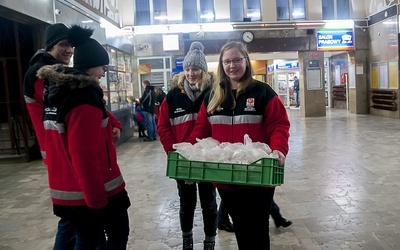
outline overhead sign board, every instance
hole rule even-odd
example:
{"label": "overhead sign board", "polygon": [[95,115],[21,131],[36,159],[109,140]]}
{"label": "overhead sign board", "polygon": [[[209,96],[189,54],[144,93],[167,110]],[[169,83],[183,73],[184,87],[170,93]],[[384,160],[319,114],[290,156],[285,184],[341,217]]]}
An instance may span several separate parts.
{"label": "overhead sign board", "polygon": [[283,63],[278,63],[275,65],[275,69],[277,70],[292,69],[298,69],[299,67],[299,63],[297,62],[281,62]]}
{"label": "overhead sign board", "polygon": [[354,33],[352,28],[344,28],[340,29],[317,29],[317,51],[345,51],[354,50]]}

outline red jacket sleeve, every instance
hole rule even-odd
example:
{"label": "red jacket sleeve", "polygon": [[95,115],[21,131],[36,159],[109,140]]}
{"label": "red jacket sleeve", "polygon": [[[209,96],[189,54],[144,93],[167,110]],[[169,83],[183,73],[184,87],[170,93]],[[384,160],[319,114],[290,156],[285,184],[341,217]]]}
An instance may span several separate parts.
{"label": "red jacket sleeve", "polygon": [[102,152],[101,148],[105,140],[102,136],[102,121],[103,115],[101,109],[85,104],[77,107],[70,111],[66,118],[66,125],[68,128],[68,150],[70,154],[73,167],[80,185],[84,193],[86,204],[91,208],[103,208],[107,203],[107,196],[104,185],[101,166],[105,166],[100,161],[100,157],[99,156]]}
{"label": "red jacket sleeve", "polygon": [[266,107],[264,116],[266,117],[265,122],[266,133],[270,141],[269,145],[272,150],[277,150],[281,151],[285,155],[287,155],[289,148],[288,141],[289,137],[289,133],[290,123],[287,114],[286,110],[282,103],[276,95],[275,97],[270,100]]}
{"label": "red jacket sleeve", "polygon": [[174,151],[173,147],[173,144],[177,143],[177,141],[173,133],[172,127],[169,116],[169,111],[168,104],[166,100],[164,100],[161,105],[158,119],[157,130],[158,135],[159,133],[160,140],[166,153],[170,151]]}
{"label": "red jacket sleeve", "polygon": [[43,110],[44,106],[43,99],[44,83],[43,79],[40,78],[35,82],[34,87],[34,98],[30,98],[25,96],[25,99],[27,107],[32,123],[34,127],[35,133],[39,143],[40,149],[43,153],[45,150],[45,132],[43,122]]}
{"label": "red jacket sleeve", "polygon": [[108,114],[110,124],[112,128],[118,128],[121,132],[122,130],[122,125],[118,119],[107,109],[107,116]]}
{"label": "red jacket sleeve", "polygon": [[186,141],[191,143],[192,144],[198,143],[196,139],[203,139],[209,137],[213,136],[212,135],[211,123],[209,122],[206,107],[203,102],[200,108],[196,121],[195,128],[192,132],[188,139]]}

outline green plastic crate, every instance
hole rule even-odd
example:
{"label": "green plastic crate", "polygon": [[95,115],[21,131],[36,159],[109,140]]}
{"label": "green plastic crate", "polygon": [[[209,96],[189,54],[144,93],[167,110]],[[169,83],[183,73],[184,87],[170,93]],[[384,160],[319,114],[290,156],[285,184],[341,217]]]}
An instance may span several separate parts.
{"label": "green plastic crate", "polygon": [[284,166],[278,166],[278,160],[271,158],[263,158],[251,164],[242,164],[224,163],[212,162],[192,161],[188,160],[176,152],[169,152],[168,156],[167,171],[166,175],[171,178],[176,179],[199,181],[245,185],[268,186],[277,186],[284,183]]}

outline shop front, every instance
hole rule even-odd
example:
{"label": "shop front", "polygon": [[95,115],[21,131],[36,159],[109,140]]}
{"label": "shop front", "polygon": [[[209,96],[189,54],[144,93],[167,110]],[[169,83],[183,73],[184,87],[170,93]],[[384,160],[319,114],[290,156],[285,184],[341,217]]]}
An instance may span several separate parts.
{"label": "shop front", "polygon": [[284,62],[278,63],[274,65],[274,79],[273,88],[278,95],[284,106],[288,108],[296,106],[296,94],[294,90],[294,77],[299,78],[299,64],[296,60],[291,62]]}

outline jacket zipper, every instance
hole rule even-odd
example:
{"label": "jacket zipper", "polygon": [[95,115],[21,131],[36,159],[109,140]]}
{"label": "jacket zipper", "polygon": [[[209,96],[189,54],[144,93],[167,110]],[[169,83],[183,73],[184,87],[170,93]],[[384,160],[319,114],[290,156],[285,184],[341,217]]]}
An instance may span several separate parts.
{"label": "jacket zipper", "polygon": [[109,148],[107,141],[106,142],[107,155],[108,161],[109,170],[111,170],[111,162]]}

